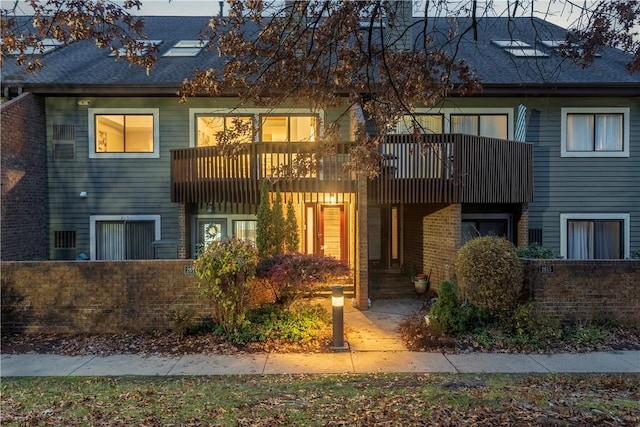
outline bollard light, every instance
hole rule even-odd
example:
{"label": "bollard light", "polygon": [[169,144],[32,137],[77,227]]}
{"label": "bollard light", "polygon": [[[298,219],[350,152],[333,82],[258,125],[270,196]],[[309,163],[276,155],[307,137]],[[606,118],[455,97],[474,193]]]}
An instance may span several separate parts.
{"label": "bollard light", "polygon": [[344,348],[344,329],[343,325],[344,321],[343,311],[344,301],[343,286],[332,286],[332,309],[333,331],[333,348]]}

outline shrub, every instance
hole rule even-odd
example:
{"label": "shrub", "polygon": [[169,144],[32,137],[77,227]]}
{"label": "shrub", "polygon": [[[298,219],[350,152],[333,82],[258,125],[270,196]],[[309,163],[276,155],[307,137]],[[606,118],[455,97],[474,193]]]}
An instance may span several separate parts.
{"label": "shrub", "polygon": [[276,253],[275,232],[273,227],[272,212],[269,199],[269,186],[267,180],[263,180],[260,195],[260,202],[258,208],[257,217],[256,243],[259,254],[261,257],[274,255]]}
{"label": "shrub", "polygon": [[523,341],[544,345],[545,343],[552,342],[561,338],[563,329],[561,323],[558,319],[552,317],[542,311],[537,303],[527,303],[516,308],[513,315],[511,324],[513,329],[513,333]]}
{"label": "shrub", "polygon": [[503,315],[510,312],[517,304],[520,297],[523,283],[523,266],[515,253],[513,244],[505,239],[492,236],[473,238],[458,251],[455,268],[456,277],[461,293],[471,304],[490,311],[494,315]]}
{"label": "shrub", "polygon": [[199,286],[201,294],[209,298],[212,308],[212,319],[226,333],[233,331],[237,326],[243,323],[246,310],[246,304],[249,293],[250,282],[254,278],[257,261],[257,252],[253,244],[237,239],[215,240],[205,247],[200,255],[194,262],[195,275],[200,281]]}
{"label": "shrub", "polygon": [[280,340],[299,343],[307,343],[320,337],[330,324],[330,316],[322,306],[318,305],[303,304],[295,308],[285,308],[280,305],[271,304],[249,310],[242,326],[236,331],[226,337],[228,341],[237,344],[246,344],[252,342],[264,342],[268,340]]}
{"label": "shrub", "polygon": [[461,306],[457,294],[455,284],[446,281],[441,284],[437,299],[430,309],[430,321],[436,330],[451,336],[455,336],[462,332],[461,320],[462,312]]}
{"label": "shrub", "polygon": [[195,310],[191,307],[183,306],[178,306],[169,310],[168,310],[167,314],[170,320],[174,324],[174,329],[179,335],[183,336],[193,327],[194,323]]}
{"label": "shrub", "polygon": [[289,252],[294,252],[298,251],[299,242],[298,233],[298,226],[292,199],[289,199],[287,203],[284,234],[286,251]]}
{"label": "shrub", "polygon": [[261,259],[257,267],[256,274],[257,278],[264,280],[266,286],[272,290],[276,302],[288,306],[301,297],[306,296],[311,297],[318,285],[349,274],[348,266],[335,258],[312,254],[291,253],[276,255]]}
{"label": "shrub", "polygon": [[637,251],[632,251],[630,257],[632,259],[640,259],[640,250],[635,250]]}
{"label": "shrub", "polygon": [[532,243],[531,245],[524,247],[517,247],[515,250],[516,255],[520,258],[546,259],[557,259],[561,257],[556,254],[551,250],[542,246],[538,243]]}

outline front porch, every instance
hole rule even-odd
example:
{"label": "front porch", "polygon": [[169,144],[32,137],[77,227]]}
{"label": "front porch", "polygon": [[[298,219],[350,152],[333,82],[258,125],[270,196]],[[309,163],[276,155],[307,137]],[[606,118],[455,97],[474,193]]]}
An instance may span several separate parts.
{"label": "front porch", "polygon": [[[315,145],[306,143],[262,143],[244,144],[239,155],[228,158],[214,146],[176,150],[171,151],[171,198],[188,212],[188,206],[214,205],[217,209],[252,214],[257,212],[262,181],[268,180],[270,193],[277,188],[285,194],[299,198],[300,218],[311,215],[307,201],[318,201],[320,207],[348,201],[344,209],[350,213],[341,230],[345,230],[345,251],[350,252],[349,263],[354,269],[354,291],[358,307],[366,309],[368,297],[415,297],[408,270],[412,266],[426,274],[432,271],[432,287],[449,278],[456,251],[461,245],[462,216],[466,206],[506,206],[514,229],[527,231],[526,204],[532,199],[533,189],[532,164],[532,145],[520,142],[458,134],[439,134],[435,135],[394,135],[386,137],[380,145],[381,173],[376,179],[367,181],[344,169],[353,143],[341,142],[333,155],[320,158],[320,170],[313,172],[306,172],[295,179],[279,179],[271,172],[295,165],[300,156],[317,154]],[[308,245],[301,243],[300,250],[306,252],[319,250],[322,244]],[[513,234],[519,244],[523,244],[527,236],[525,231]],[[306,224],[300,231],[301,241],[312,239],[311,233],[305,237]]]}

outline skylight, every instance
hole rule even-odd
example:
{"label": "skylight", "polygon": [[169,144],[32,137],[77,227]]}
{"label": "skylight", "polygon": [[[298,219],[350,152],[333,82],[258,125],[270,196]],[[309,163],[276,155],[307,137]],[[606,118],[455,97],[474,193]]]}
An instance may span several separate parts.
{"label": "skylight", "polygon": [[530,45],[529,44],[519,40],[493,40],[492,42],[498,46],[504,48],[509,48],[520,47],[518,48],[530,47]]}
{"label": "skylight", "polygon": [[561,45],[566,43],[566,40],[541,40],[541,43],[545,46],[551,48],[559,48]]}
{"label": "skylight", "polygon": [[[543,45],[556,50],[560,50],[561,47],[569,47],[566,40],[542,40],[541,42]],[[576,49],[576,50],[579,55],[583,55],[583,49],[580,48]],[[596,57],[601,57],[601,53],[594,53],[595,58]]]}
{"label": "skylight", "polygon": [[492,40],[493,44],[494,44],[502,48],[511,55],[515,57],[547,57],[550,56],[543,51],[534,48],[529,44],[525,42],[518,40]]}
{"label": "skylight", "polygon": [[[155,46],[159,46],[162,42],[162,40],[136,40],[136,42],[141,43],[145,46],[143,47],[149,47],[155,45]],[[118,52],[120,56],[125,56],[126,54],[126,49],[124,48],[120,48],[119,47]],[[136,55],[142,55],[142,52],[135,52]],[[111,52],[110,56],[115,56],[115,52]]]}
{"label": "skylight", "polygon": [[549,55],[542,51],[537,49],[531,48],[517,48],[513,49],[509,48],[510,49],[505,49],[507,52],[516,57],[548,57]]}
{"label": "skylight", "polygon": [[163,56],[174,57],[193,57],[198,55],[205,45],[206,44],[198,40],[182,40],[177,42],[173,47],[163,54]]}
{"label": "skylight", "polygon": [[[45,38],[40,41],[41,47],[26,46],[24,50],[24,54],[29,55],[43,55],[52,51],[63,44],[63,42],[53,38]],[[19,55],[21,50],[15,49],[8,54],[13,55]]]}

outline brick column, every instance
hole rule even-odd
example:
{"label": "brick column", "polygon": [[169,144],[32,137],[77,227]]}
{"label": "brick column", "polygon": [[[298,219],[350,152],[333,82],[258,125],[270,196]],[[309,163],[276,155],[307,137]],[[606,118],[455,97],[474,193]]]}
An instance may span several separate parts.
{"label": "brick column", "polygon": [[517,222],[517,238],[516,245],[519,247],[526,247],[529,243],[528,239],[529,219],[529,210],[528,203],[522,203],[520,216]]}
{"label": "brick column", "polygon": [[177,247],[178,259],[187,259],[189,255],[189,216],[190,210],[189,205],[184,203],[180,203],[178,207],[177,217],[178,225],[178,238]]}
{"label": "brick column", "polygon": [[357,179],[356,229],[356,246],[357,250],[355,255],[355,300],[356,307],[361,310],[368,310],[368,304],[368,235],[367,212],[368,207],[367,186],[367,177],[360,175]]}
{"label": "brick column", "polygon": [[423,272],[428,275],[431,271],[431,289],[438,290],[442,281],[451,279],[453,275],[453,270],[457,252],[461,245],[461,213],[462,209],[460,204],[453,204],[441,208],[423,218]]}

